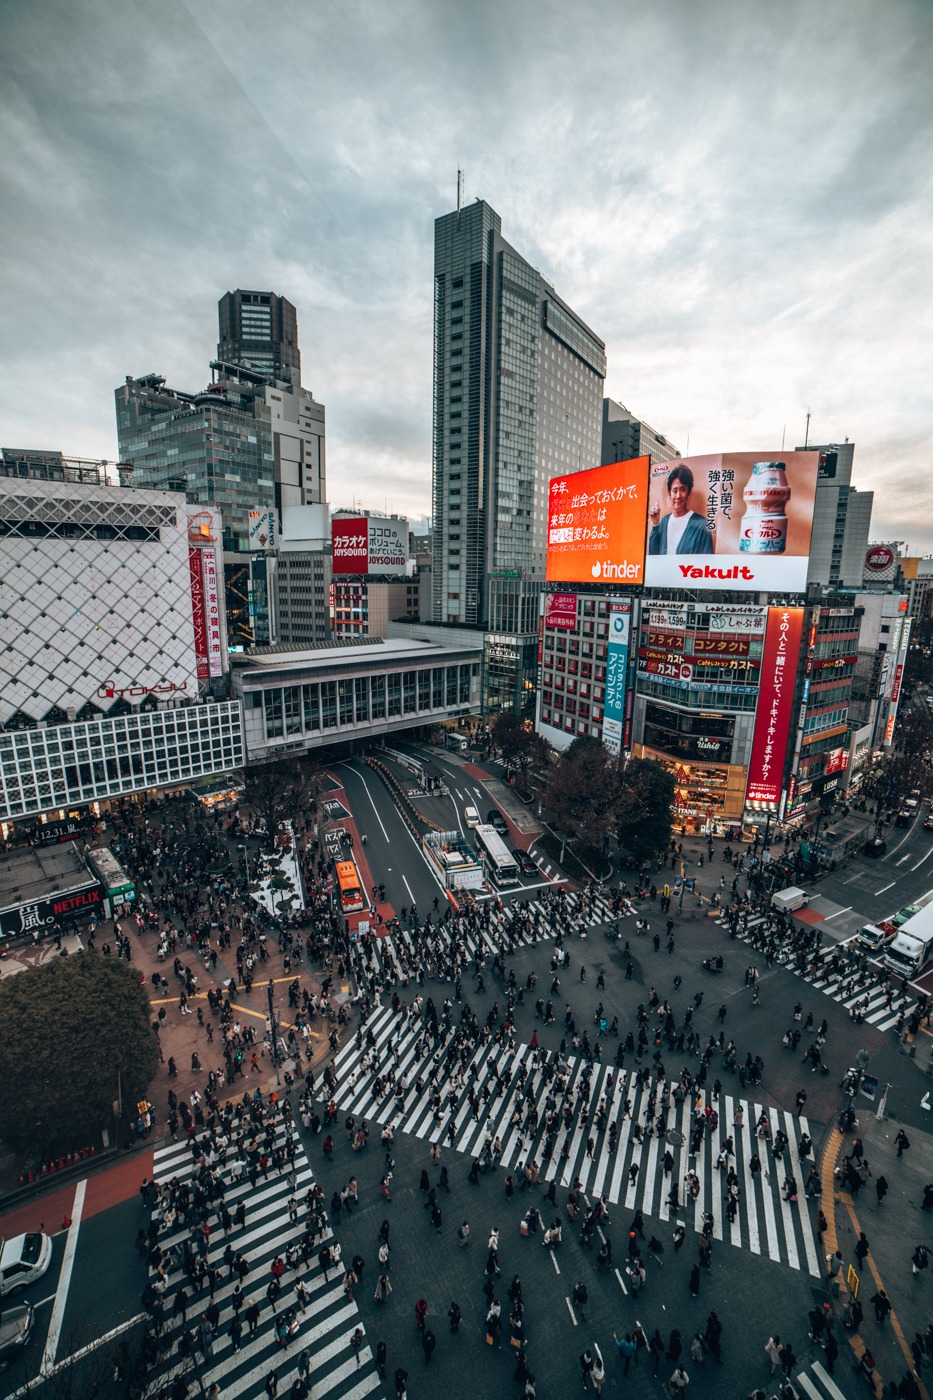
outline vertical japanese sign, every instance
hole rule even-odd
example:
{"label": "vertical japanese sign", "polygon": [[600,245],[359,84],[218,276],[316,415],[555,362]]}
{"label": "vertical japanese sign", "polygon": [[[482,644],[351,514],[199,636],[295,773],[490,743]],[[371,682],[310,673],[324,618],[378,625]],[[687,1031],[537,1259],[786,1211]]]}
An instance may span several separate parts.
{"label": "vertical japanese sign", "polygon": [[777,807],[780,800],[787,744],[791,726],[797,659],[801,643],[804,609],[797,607],[769,608],[761,670],[759,696],[746,791],[746,802]]}
{"label": "vertical japanese sign", "polygon": [[198,680],[208,679],[209,669],[207,645],[207,628],[204,604],[204,592],[202,579],[200,550],[189,546],[189,571],[196,664],[196,672]]}
{"label": "vertical japanese sign", "polygon": [[631,603],[613,598],[609,603],[609,633],[607,653],[603,725],[603,742],[612,754],[617,755],[621,752],[623,727],[625,715],[626,678],[630,637]]}
{"label": "vertical japanese sign", "polygon": [[204,606],[207,634],[207,651],[209,667],[209,673],[212,678],[221,676],[223,672],[216,550],[212,549],[201,550]]}

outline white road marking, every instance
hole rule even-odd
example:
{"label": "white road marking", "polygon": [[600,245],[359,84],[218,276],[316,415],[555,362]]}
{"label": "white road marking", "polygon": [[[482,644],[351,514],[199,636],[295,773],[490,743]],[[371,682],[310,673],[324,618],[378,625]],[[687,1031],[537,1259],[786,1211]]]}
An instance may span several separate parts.
{"label": "white road marking", "polygon": [[911,867],[912,871],[917,870],[929,857],[933,852],[933,846],[926,853],[915,865]]}
{"label": "white road marking", "polygon": [[565,1294],[565,1301],[574,1326],[579,1326],[569,1298]]}
{"label": "white road marking", "polygon": [[875,892],[876,897],[885,892],[889,889],[893,887],[896,882],[892,881],[881,889]]}
{"label": "white road marking", "polygon": [[76,1186],[71,1215],[71,1225],[68,1232],[52,1316],[50,1320],[48,1336],[40,1368],[40,1375],[48,1375],[54,1364],[61,1334],[80,1226],[87,1183],[87,1179],[81,1179]]}
{"label": "white road marking", "polygon": [[[363,775],[356,769],[349,769],[358,777],[366,792],[372,806],[378,822],[386,840],[389,841],[389,837],[380,817],[368,785]],[[345,764],[341,766],[350,767]]]}
{"label": "white road marking", "polygon": [[830,915],[826,916],[824,923],[847,912],[851,912],[852,906],[848,906],[847,908],[841,909]]}

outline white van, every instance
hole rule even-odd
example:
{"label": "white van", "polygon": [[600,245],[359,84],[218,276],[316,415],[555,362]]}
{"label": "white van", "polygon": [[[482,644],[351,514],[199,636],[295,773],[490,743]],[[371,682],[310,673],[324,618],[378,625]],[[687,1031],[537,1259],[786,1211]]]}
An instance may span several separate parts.
{"label": "white van", "polygon": [[809,897],[800,887],[789,887],[772,895],[771,903],[774,908],[784,912],[792,912],[806,905]]}
{"label": "white van", "polygon": [[466,806],[464,813],[466,823],[469,828],[474,828],[480,825],[480,816],[477,808],[473,806]]}

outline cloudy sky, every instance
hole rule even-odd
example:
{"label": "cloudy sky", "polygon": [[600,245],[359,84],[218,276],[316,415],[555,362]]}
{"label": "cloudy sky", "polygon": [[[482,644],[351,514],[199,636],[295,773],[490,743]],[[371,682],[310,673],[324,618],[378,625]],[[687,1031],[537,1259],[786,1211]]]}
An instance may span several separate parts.
{"label": "cloudy sky", "polygon": [[483,196],[501,213],[503,231],[608,344],[607,391],[691,453],[798,445],[811,409],[811,441],[855,440],[855,485],[876,491],[873,537],[933,550],[931,390],[933,197],[933,9],[928,0],[781,0],[768,7],[732,0],[462,0],[222,1],[2,0],[0,4],[0,250],[3,269],[0,443],[98,457],[116,456],[112,390],[128,375],[158,371],[179,388],[201,388],[216,344],[216,298],[235,286],[276,289],[297,304],[305,383],[327,407],[329,497],[335,506],[357,500],[419,515],[430,508],[432,220],[456,205],[456,167],[463,165],[467,200]]}

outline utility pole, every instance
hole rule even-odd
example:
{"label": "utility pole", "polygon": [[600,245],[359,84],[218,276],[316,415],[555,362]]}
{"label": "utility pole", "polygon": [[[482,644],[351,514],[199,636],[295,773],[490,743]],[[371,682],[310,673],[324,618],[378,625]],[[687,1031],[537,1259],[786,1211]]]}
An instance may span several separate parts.
{"label": "utility pole", "polygon": [[277,1040],[277,1027],[273,1004],[274,982],[271,977],[267,983],[267,990],[270,1030],[273,1061],[275,1069],[277,1086],[281,1084],[278,1055]]}

